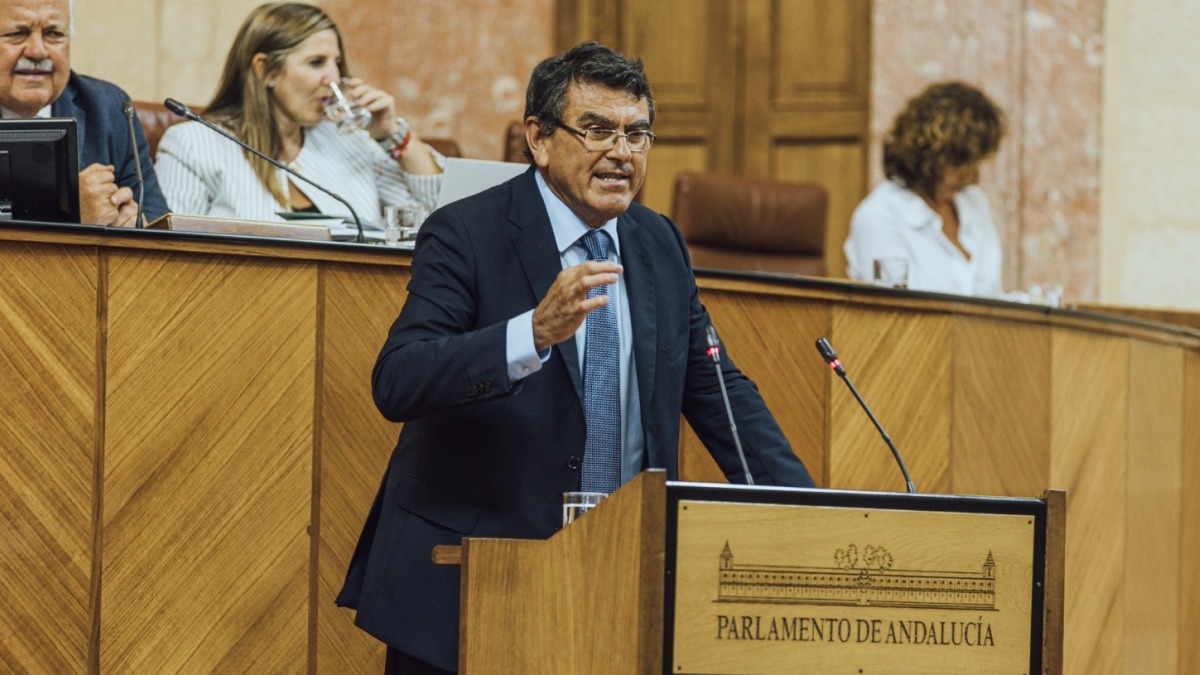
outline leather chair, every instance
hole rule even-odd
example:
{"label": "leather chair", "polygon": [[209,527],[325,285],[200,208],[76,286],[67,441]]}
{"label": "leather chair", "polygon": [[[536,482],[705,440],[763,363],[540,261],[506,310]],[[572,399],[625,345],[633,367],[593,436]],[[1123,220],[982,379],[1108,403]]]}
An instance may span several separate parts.
{"label": "leather chair", "polygon": [[824,250],[828,197],[824,187],[815,183],[803,183],[686,172],[680,172],[675,181],[672,216],[687,242],[694,267],[703,268],[816,276],[825,276]]}
{"label": "leather chair", "polygon": [[[156,160],[158,144],[163,134],[168,127],[185,119],[169,111],[161,102],[141,101],[134,101],[134,109],[146,135],[150,157],[152,161]],[[193,111],[200,112],[203,109],[192,107]]]}
{"label": "leather chair", "polygon": [[[148,142],[150,156],[152,161],[156,160],[157,148],[162,135],[168,127],[185,119],[169,111],[165,106],[158,102],[142,101],[134,101],[135,112],[142,124]],[[452,139],[428,138],[424,141],[446,157],[461,157],[461,151],[456,141]],[[201,113],[204,109],[200,107],[191,107],[194,112]]]}

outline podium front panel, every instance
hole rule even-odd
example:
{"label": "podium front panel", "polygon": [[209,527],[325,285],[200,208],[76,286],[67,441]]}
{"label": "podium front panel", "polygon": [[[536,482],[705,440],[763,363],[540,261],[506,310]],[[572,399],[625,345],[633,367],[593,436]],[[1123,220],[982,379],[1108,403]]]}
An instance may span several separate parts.
{"label": "podium front panel", "polygon": [[668,492],[667,609],[664,651],[665,673],[705,675],[780,675],[798,672],[919,674],[962,672],[965,666],[973,673],[1040,673],[1042,585],[1045,529],[1043,501],[1035,500],[925,496],[882,493],[701,488],[672,484]]}

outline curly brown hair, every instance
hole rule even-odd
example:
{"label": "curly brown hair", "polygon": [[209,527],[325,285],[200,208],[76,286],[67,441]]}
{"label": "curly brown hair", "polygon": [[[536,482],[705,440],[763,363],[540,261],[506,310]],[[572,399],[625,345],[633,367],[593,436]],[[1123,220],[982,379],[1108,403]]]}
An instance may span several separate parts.
{"label": "curly brown hair", "polygon": [[925,197],[932,198],[945,170],[950,167],[968,166],[980,162],[995,153],[1005,132],[1004,113],[979,89],[961,82],[945,82],[932,85],[909,101],[897,117],[892,130],[885,140],[883,148],[883,163],[885,176],[898,180],[910,189]]}

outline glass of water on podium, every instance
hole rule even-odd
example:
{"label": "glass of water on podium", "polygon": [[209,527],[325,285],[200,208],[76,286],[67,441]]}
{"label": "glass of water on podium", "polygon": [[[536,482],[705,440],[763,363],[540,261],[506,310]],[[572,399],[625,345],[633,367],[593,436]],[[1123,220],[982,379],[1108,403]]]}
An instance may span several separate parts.
{"label": "glass of water on podium", "polygon": [[563,496],[563,523],[564,527],[596,506],[608,495],[604,493],[590,492],[565,492]]}

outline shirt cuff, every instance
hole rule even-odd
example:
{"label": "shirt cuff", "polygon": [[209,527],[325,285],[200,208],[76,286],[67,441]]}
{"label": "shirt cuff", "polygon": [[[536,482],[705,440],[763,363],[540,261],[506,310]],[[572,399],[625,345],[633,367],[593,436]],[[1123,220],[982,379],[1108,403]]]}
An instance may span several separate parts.
{"label": "shirt cuff", "polygon": [[536,349],[534,341],[532,321],[533,309],[508,321],[506,331],[506,347],[507,369],[510,383],[515,383],[538,371],[548,359],[551,352],[550,348],[540,353]]}

